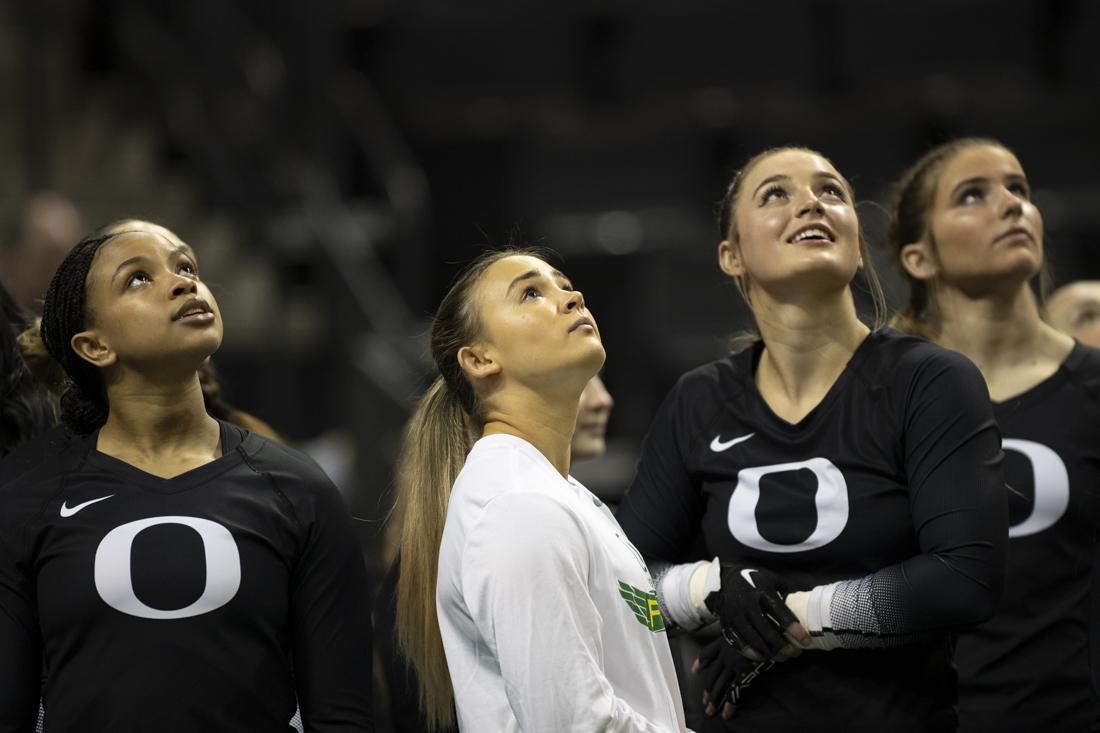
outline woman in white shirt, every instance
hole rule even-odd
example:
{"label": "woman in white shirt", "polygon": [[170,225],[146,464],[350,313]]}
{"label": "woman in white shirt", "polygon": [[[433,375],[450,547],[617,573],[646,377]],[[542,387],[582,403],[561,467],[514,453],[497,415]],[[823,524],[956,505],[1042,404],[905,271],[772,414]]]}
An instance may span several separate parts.
{"label": "woman in white shirt", "polygon": [[533,251],[490,252],[469,265],[441,302],[431,330],[432,355],[440,373],[422,400],[407,430],[399,469],[404,519],[398,599],[398,638],[421,681],[421,703],[434,727],[457,721],[463,731],[684,731],[684,717],[663,624],[648,569],[603,503],[569,475],[571,440],[582,390],[606,358],[598,330],[581,296],[563,275]]}

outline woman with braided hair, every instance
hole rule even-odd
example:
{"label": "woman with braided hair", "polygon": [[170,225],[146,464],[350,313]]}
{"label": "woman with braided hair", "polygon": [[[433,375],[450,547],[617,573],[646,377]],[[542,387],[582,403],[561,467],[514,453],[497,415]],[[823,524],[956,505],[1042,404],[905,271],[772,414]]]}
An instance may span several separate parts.
{"label": "woman with braided hair", "polygon": [[369,608],[362,555],[340,495],[316,465],[297,452],[210,416],[205,408],[197,370],[222,342],[222,320],[215,299],[199,275],[194,251],[171,231],[146,222],[128,220],[99,231],[77,244],[58,268],[46,295],[40,336],[70,381],[61,399],[61,416],[70,432],[51,436],[56,456],[0,484],[0,650],[5,670],[0,679],[0,732],[32,730],[41,688],[47,731],[288,731],[298,703],[305,731],[371,731]]}

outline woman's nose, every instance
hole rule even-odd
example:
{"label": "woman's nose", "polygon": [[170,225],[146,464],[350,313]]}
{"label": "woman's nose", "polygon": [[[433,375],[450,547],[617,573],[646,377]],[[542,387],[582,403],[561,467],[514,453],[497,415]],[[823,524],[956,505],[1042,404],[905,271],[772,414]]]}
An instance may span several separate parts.
{"label": "woman's nose", "polygon": [[565,310],[567,311],[579,309],[584,307],[584,298],[582,293],[578,290],[574,290],[572,291],[567,291],[568,295],[565,302]]}
{"label": "woman's nose", "polygon": [[824,210],[823,205],[815,194],[811,192],[808,193],[799,210],[799,216],[813,213],[821,214]]}
{"label": "woman's nose", "polygon": [[177,297],[189,293],[197,293],[197,285],[195,281],[191,279],[177,276],[177,282],[173,284],[172,293],[173,297]]}

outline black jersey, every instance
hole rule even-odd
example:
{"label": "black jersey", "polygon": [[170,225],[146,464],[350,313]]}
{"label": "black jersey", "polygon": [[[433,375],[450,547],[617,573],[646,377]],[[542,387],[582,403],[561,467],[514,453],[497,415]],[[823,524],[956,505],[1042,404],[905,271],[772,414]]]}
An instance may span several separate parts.
{"label": "black jersey", "polygon": [[47,733],[136,732],[189,733],[289,731],[299,702],[306,731],[371,731],[369,603],[363,558],[340,495],[320,469],[302,454],[222,422],[222,457],[171,479],[155,477],[95,449],[96,434],[83,439],[58,430],[27,446],[0,470],[0,660],[0,732],[33,731],[41,692]]}
{"label": "black jersey", "polygon": [[1009,564],[1003,601],[994,619],[958,637],[957,660],[960,682],[960,730],[969,733],[984,731],[1037,731],[1054,724],[1057,731],[1088,731],[1100,718],[1091,684],[1090,633],[1095,634],[1097,622],[1091,610],[1097,542],[1100,537],[1100,352],[1077,345],[1054,375],[1018,396],[993,406],[1004,437],[1005,477],[1010,490]]}
{"label": "black jersey", "polygon": [[645,556],[664,562],[687,562],[701,531],[708,556],[766,567],[791,581],[793,591],[829,586],[831,594],[829,626],[846,648],[829,651],[810,651],[763,674],[744,697],[730,726],[739,731],[954,731],[956,682],[951,660],[950,628],[989,618],[1002,582],[1007,511],[1000,465],[1000,442],[985,383],[975,367],[961,355],[887,329],[869,334],[820,404],[795,425],[776,417],[753,383],[761,345],[689,372],[681,378],[660,409],[644,444],[636,478],[617,517],[630,539]]}

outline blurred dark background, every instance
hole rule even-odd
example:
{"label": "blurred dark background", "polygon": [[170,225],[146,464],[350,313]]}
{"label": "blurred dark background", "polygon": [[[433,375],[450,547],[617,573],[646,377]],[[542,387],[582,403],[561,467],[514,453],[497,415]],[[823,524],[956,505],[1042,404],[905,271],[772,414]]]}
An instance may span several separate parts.
{"label": "blurred dark background", "polygon": [[[53,225],[79,214],[85,229],[127,215],[159,220],[194,245],[225,314],[227,338],[216,358],[228,398],[315,454],[353,499],[370,545],[391,502],[391,468],[401,426],[430,371],[424,335],[430,313],[457,268],[488,244],[536,242],[556,249],[598,318],[610,354],[603,377],[615,398],[610,453],[580,476],[598,488],[628,483],[640,440],[658,403],[678,373],[724,353],[728,337],[745,324],[745,311],[715,266],[714,206],[736,164],[767,146],[795,142],[821,149],[855,185],[871,241],[881,240],[885,187],[930,144],[967,133],[995,136],[1017,151],[1035,187],[1056,281],[1100,276],[1100,103],[1100,4],[1086,0],[794,0],[782,3],[616,1],[272,0],[40,0],[0,3],[0,248],[27,236],[28,202],[37,191],[54,191],[74,206],[37,213]],[[887,255],[878,256],[894,305],[905,297]],[[80,233],[57,235],[71,247]]]}

